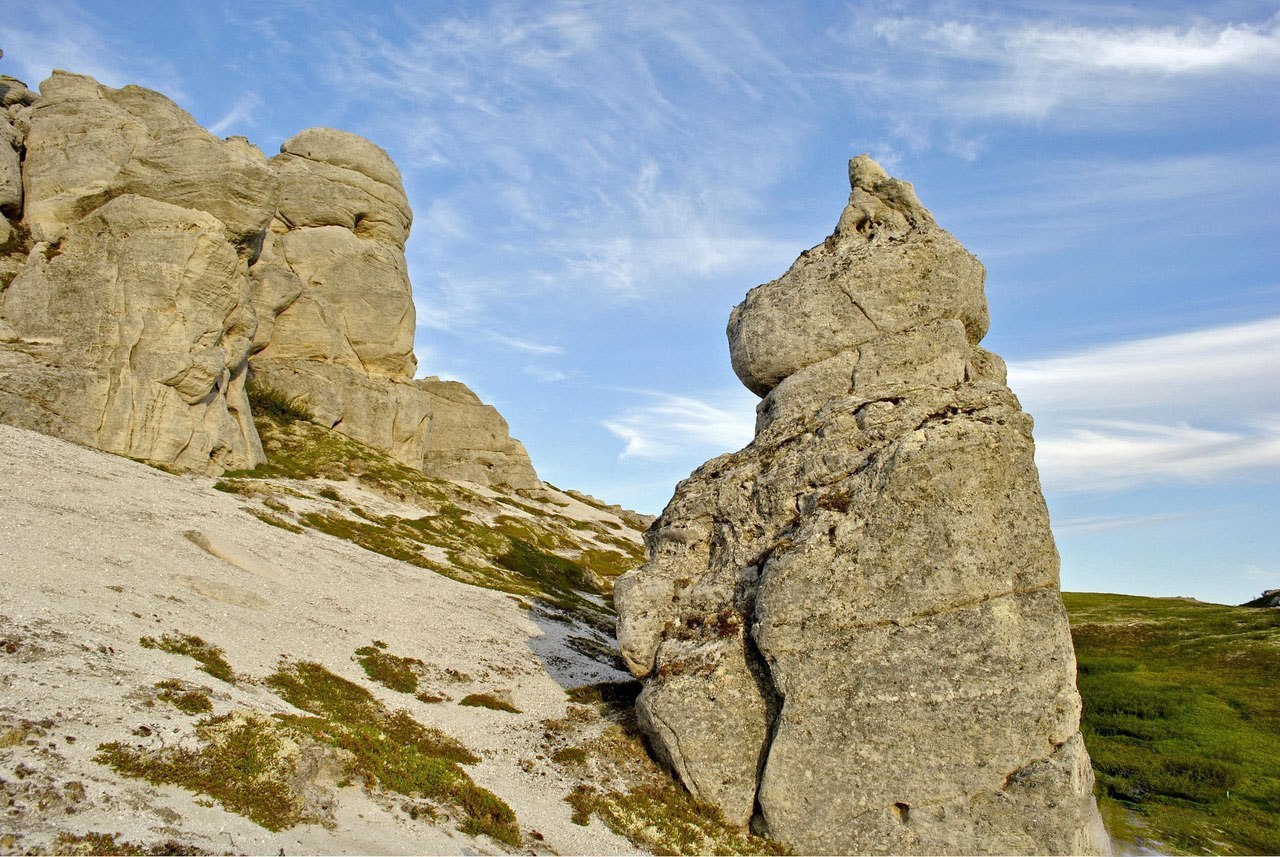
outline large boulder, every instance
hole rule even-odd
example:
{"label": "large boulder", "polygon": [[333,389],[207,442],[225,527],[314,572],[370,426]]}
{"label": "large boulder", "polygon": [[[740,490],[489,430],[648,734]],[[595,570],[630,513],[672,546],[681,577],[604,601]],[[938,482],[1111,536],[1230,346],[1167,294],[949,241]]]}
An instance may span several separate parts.
{"label": "large boulder", "polygon": [[270,161],[243,137],[217,139],[168,98],[140,87],[112,89],[84,76],[57,71],[34,93],[10,77],[0,79],[0,420],[161,464],[211,473],[258,464],[264,459],[245,393],[251,353],[259,380],[310,406],[320,421],[437,477],[526,488],[541,487],[522,445],[510,437],[505,420],[460,384],[413,379],[415,314],[404,249],[412,218],[398,169],[383,149],[349,132],[314,127],[288,140]]}
{"label": "large boulder", "polygon": [[1109,847],[1092,798],[1092,773],[1080,734],[1073,648],[1058,588],[1058,560],[1033,458],[1032,423],[1005,384],[1003,361],[976,345],[987,327],[982,267],[922,208],[913,191],[863,155],[850,164],[852,196],[833,236],[801,256],[783,278],[757,288],[733,311],[729,332],[734,368],[747,386],[761,394],[755,440],[745,450],[709,461],[684,482],[646,536],[651,559],[616,585],[621,651],[634,674],[645,679],[638,719],[689,791],[801,853],[1097,853]]}
{"label": "large boulder", "polygon": [[248,273],[222,222],[209,214],[126,193],[116,197],[64,229],[58,244],[36,243],[23,269],[2,294],[0,321],[0,420],[124,455],[202,472],[218,473],[227,468],[251,467],[264,460],[244,389],[246,362],[254,331],[254,316],[249,300]]}
{"label": "large boulder", "polygon": [[29,112],[23,167],[25,186],[25,219],[36,241],[57,242],[70,226],[116,195],[132,194],[211,214],[222,223],[227,237],[243,255],[253,256],[279,201],[280,180],[260,151],[241,139],[221,140],[198,125],[190,115],[161,94],[134,85],[114,90],[84,76],[57,71],[41,85],[40,96]]}
{"label": "large boulder", "polygon": [[319,421],[433,476],[521,488],[542,487],[521,444],[510,437],[505,420],[463,385],[431,379],[413,381],[415,312],[403,248],[412,220],[397,168],[383,149],[353,134],[315,127],[288,139],[271,163],[283,180],[280,206],[251,272],[253,303],[260,321],[251,362],[256,380],[306,407]]}

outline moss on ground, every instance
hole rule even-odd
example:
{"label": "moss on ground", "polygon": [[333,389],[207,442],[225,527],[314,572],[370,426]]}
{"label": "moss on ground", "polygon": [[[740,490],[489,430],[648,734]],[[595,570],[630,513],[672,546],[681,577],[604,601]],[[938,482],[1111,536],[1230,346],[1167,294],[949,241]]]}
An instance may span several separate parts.
{"label": "moss on ground", "polygon": [[246,816],[268,830],[277,831],[306,820],[301,799],[291,787],[296,777],[296,747],[285,730],[273,720],[257,714],[236,714],[209,718],[199,723],[195,729],[202,745],[197,749],[171,747],[159,750],[148,750],[115,741],[100,745],[95,761],[109,766],[127,776],[138,777],[156,784],[171,784],[211,797],[230,811]]}
{"label": "moss on ground", "polygon": [[170,839],[150,845],[144,845],[129,841],[120,841],[121,833],[110,833],[91,832],[83,834],[64,833],[59,834],[54,842],[52,853],[63,855],[106,855],[110,857],[121,855],[204,855],[213,853],[196,847]]}
{"label": "moss on ground", "polygon": [[1133,837],[1168,853],[1280,854],[1280,681],[1280,611],[1219,606],[1183,600],[1112,595],[1065,593],[1079,664],[1078,682],[1084,705],[1082,728],[1097,778],[1100,803],[1118,841]]}
{"label": "moss on ground", "polygon": [[140,638],[140,645],[145,648],[156,649],[173,654],[189,656],[198,662],[201,670],[214,677],[225,682],[234,684],[236,679],[222,649],[211,645],[199,637],[175,631],[164,635],[158,639],[147,636]]}
{"label": "moss on ground", "polygon": [[520,713],[519,709],[509,702],[489,693],[473,693],[463,697],[458,704],[462,706],[487,708],[493,710],[514,713]]}
{"label": "moss on ground", "polygon": [[285,700],[313,716],[280,716],[283,723],[348,753],[348,776],[359,779],[369,788],[378,786],[405,796],[426,798],[454,808],[461,814],[459,829],[471,835],[484,834],[508,845],[518,846],[522,840],[514,812],[499,797],[476,785],[459,765],[478,763],[478,756],[444,733],[421,725],[404,712],[389,712],[368,691],[314,663],[304,662],[282,666],[266,683]]}
{"label": "moss on ground", "polygon": [[385,651],[385,644],[378,646],[376,640],[374,645],[357,649],[355,653],[356,660],[371,679],[388,688],[402,693],[413,694],[417,692],[419,684],[418,670],[426,665],[419,659],[396,656]]}
{"label": "moss on ground", "polygon": [[200,688],[192,689],[177,679],[167,679],[156,683],[155,688],[159,691],[157,698],[170,703],[184,713],[192,715],[206,713],[212,710],[212,703],[208,691]]}
{"label": "moss on ground", "polygon": [[728,824],[716,808],[698,800],[673,781],[668,771],[650,755],[634,717],[634,701],[640,690],[639,682],[611,682],[571,689],[567,694],[573,703],[566,718],[544,722],[550,758],[580,782],[565,799],[573,809],[572,821],[586,826],[594,815],[638,848],[657,854],[781,854],[787,852],[777,843]]}

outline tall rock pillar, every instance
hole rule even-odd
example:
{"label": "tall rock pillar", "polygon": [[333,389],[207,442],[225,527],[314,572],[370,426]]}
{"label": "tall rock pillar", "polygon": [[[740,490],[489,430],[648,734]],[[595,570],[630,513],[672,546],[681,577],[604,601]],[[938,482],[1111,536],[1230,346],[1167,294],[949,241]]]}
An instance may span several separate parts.
{"label": "tall rock pillar", "polygon": [[692,792],[802,853],[1100,853],[1109,849],[1092,796],[1093,776],[1080,733],[1074,654],[1058,586],[1058,560],[1033,458],[1032,423],[1006,385],[1003,361],[977,345],[988,327],[983,268],[920,204],[911,185],[891,178],[867,155],[850,161],[851,198],[832,236],[800,257],[782,278],[753,289],[731,315],[728,332],[734,370],[760,396],[755,440],[742,451],[711,460],[685,481],[647,535],[650,561],[616,584],[620,645],[631,670],[646,681],[637,711],[656,748]]}

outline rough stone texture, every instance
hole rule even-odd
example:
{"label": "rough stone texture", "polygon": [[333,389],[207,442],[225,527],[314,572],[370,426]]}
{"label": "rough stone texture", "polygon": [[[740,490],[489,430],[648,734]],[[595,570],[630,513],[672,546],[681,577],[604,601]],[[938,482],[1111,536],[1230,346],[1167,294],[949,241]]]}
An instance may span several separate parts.
{"label": "rough stone texture", "polygon": [[230,242],[222,222],[208,214],[129,194],[116,197],[65,230],[57,247],[37,242],[26,265],[4,292],[0,314],[0,370],[0,420],[121,454],[204,472],[252,466],[264,460],[244,389],[244,374],[254,326],[245,265]]}
{"label": "rough stone texture", "polygon": [[25,218],[36,240],[56,242],[69,226],[116,195],[135,194],[211,214],[223,222],[229,239],[250,256],[277,207],[281,182],[259,150],[242,142],[221,140],[196,124],[188,114],[163,95],[134,85],[112,90],[87,77],[58,71],[41,85],[41,96],[31,109],[23,167],[26,191]]}
{"label": "rough stone texture", "polygon": [[1003,361],[976,345],[988,325],[981,266],[922,207],[911,189],[864,156],[850,162],[851,199],[832,237],[802,255],[783,278],[752,290],[731,316],[729,336],[734,368],[747,386],[761,394],[755,439],[745,450],[709,461],[684,482],[647,535],[650,562],[616,584],[621,653],[646,686],[637,703],[640,721],[687,787],[740,823],[751,823],[800,853],[1097,853],[1109,849],[1092,797],[1092,772],[1080,736],[1074,655],[1058,587],[1058,561],[1033,459],[1032,422],[1005,385]]}
{"label": "rough stone texture", "polygon": [[270,162],[244,137],[216,138],[165,96],[139,87],[107,88],[90,78],[59,71],[43,83],[38,96],[16,80],[0,77],[0,395],[0,420],[138,458],[203,471],[252,466],[264,459],[244,390],[251,353],[259,378],[308,405],[322,421],[435,476],[527,488],[541,487],[521,443],[510,438],[505,421],[463,386],[430,379],[414,382],[414,309],[403,246],[412,220],[398,170],[381,147],[347,132],[315,127],[288,140]]}
{"label": "rough stone texture", "polygon": [[429,474],[486,485],[506,484],[521,489],[542,488],[522,444],[510,437],[507,424],[494,408],[485,404],[463,384],[430,378],[415,380],[373,377],[347,367],[310,361],[253,358],[253,379],[281,392],[310,411],[317,421],[335,428]]}
{"label": "rough stone texture", "polygon": [[320,421],[432,475],[489,485],[506,484],[519,488],[542,487],[521,444],[510,437],[505,420],[462,385],[431,379],[413,381],[415,312],[404,253],[411,217],[398,170],[382,149],[356,135],[315,127],[287,140],[271,163],[283,179],[281,202],[251,273],[253,301],[260,322],[252,363],[255,378],[306,406]]}

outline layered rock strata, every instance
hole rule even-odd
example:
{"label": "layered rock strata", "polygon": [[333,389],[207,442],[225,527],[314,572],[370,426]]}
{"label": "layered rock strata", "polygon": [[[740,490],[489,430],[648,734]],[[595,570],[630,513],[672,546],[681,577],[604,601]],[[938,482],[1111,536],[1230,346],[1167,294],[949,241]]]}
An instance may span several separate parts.
{"label": "layered rock strata", "polygon": [[1074,654],[1058,587],[1058,560],[1033,458],[1032,423],[1006,385],[1001,358],[977,346],[988,325],[982,266],[921,206],[910,184],[890,178],[866,155],[850,162],[851,199],[831,237],[801,256],[782,278],[753,289],[731,315],[728,332],[734,370],[760,396],[755,440],[744,450],[709,461],[684,482],[647,535],[649,563],[616,584],[619,640],[629,668],[646,683],[637,712],[654,745],[691,792],[802,853],[1099,853],[1109,848],[1093,803],[1091,766],[1080,736]]}
{"label": "layered rock strata", "polygon": [[522,446],[510,437],[505,421],[460,384],[413,378],[415,315],[404,250],[412,218],[398,169],[382,149],[355,135],[330,129],[309,129],[285,142],[280,155],[269,160],[244,138],[217,139],[165,96],[137,87],[110,89],[85,76],[56,72],[35,94],[11,77],[0,81],[0,420],[141,459],[212,473],[264,461],[245,391],[249,374],[312,410],[317,419],[435,476],[525,488],[541,486]]}

